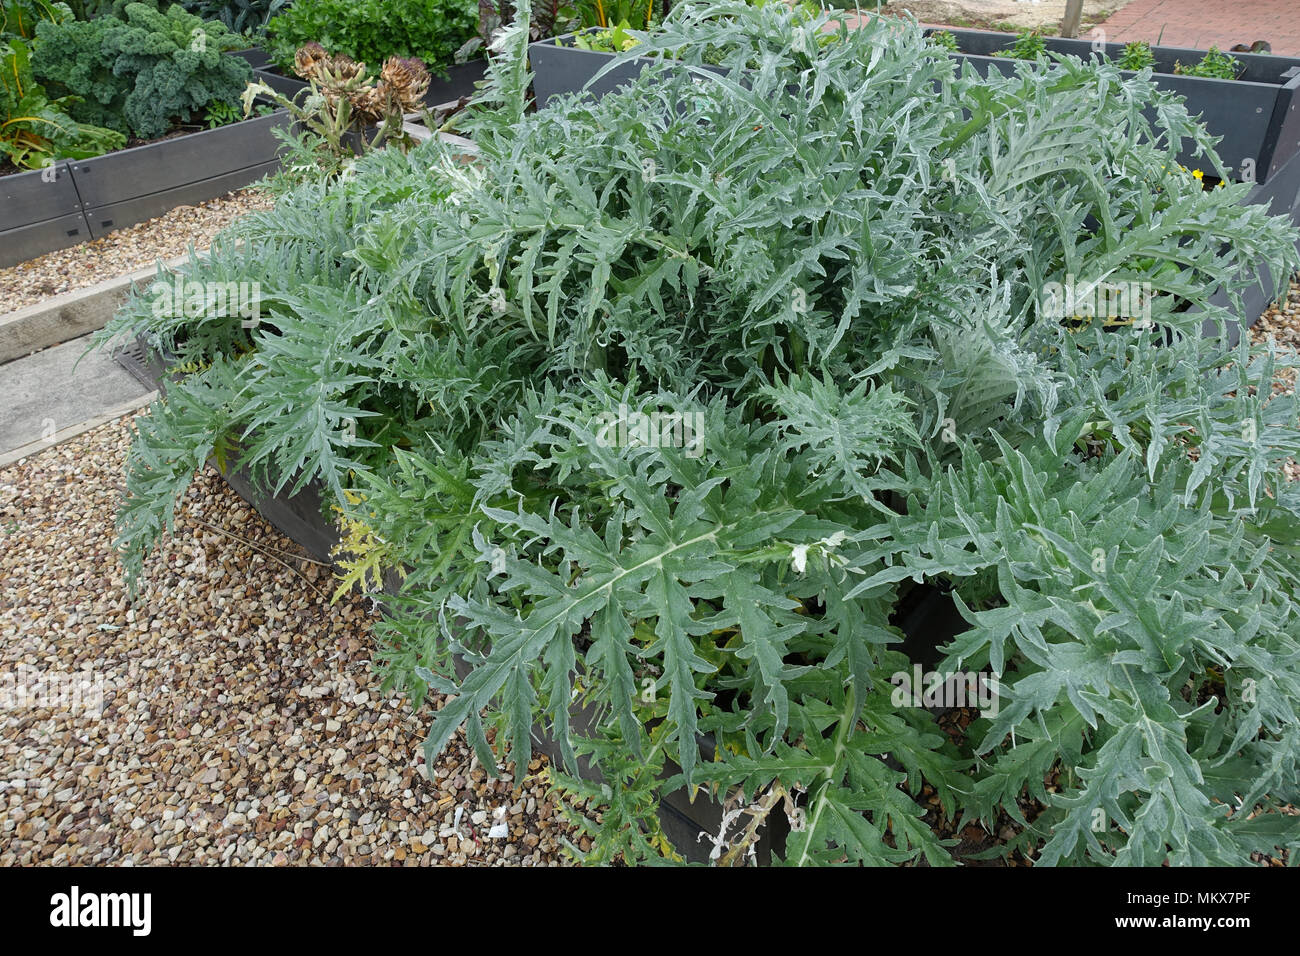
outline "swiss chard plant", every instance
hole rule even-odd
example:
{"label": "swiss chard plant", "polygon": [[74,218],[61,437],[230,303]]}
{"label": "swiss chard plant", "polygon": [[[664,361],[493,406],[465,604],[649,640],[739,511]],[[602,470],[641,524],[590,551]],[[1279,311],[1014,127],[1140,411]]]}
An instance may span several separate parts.
{"label": "swiss chard plant", "polygon": [[5,161],[17,168],[42,168],[58,160],[90,158],[123,147],[126,137],[113,130],[75,122],[66,111],[77,101],[72,96],[51,100],[30,72],[28,47],[20,38],[0,39],[0,166]]}
{"label": "swiss chard plant", "polygon": [[[951,817],[1018,834],[1000,848],[1046,864],[1238,864],[1300,848],[1296,818],[1278,811],[1300,798],[1299,494],[1283,470],[1300,452],[1295,397],[1270,388],[1288,359],[1227,335],[1262,262],[1282,281],[1300,265],[1290,224],[1244,204],[1245,184],[1206,191],[1174,161],[1188,142],[1218,169],[1211,139],[1175,97],[1109,64],[1023,62],[1011,76],[962,71],[914,24],[875,19],[850,32],[775,4],[678,7],[633,52],[652,61],[640,78],[598,101],[571,97],[528,111],[527,3],[498,39],[486,86],[464,120],[478,153],[432,140],[409,152],[366,155],[345,180],[304,184],[220,239],[188,280],[259,284],[257,321],[221,309],[176,310],[142,294],[117,317],[105,336],[147,333],[191,370],[140,422],[129,457],[118,541],[132,583],[172,519],[175,502],[210,454],[279,491],[317,482],[346,532],[342,587],[399,582],[378,632],[385,678],[419,705],[444,694],[425,745],[430,758],[461,732],[488,768],[529,762],[538,725],[558,743],[557,788],[602,806],[588,861],[659,862],[681,858],[656,821],[665,793],[712,794],[736,809],[713,849],[718,863],[750,860],[760,823],[786,815],[791,831],[774,860],[788,864],[961,862],[925,818],[924,791]],[[902,649],[899,610],[927,585],[946,595],[961,623],[939,648],[941,674],[973,675],[992,696],[955,741],[900,683],[916,663]],[[1101,286],[1133,293],[1126,311],[1098,307]]]}
{"label": "swiss chard plant", "polygon": [[37,81],[31,66],[31,47],[37,26],[43,22],[60,22],[72,16],[66,5],[36,0],[14,0],[0,5],[0,164],[22,169],[48,166],[57,160],[89,158],[122,147],[126,137],[112,130],[76,122],[67,113],[80,99],[74,96],[51,98]]}

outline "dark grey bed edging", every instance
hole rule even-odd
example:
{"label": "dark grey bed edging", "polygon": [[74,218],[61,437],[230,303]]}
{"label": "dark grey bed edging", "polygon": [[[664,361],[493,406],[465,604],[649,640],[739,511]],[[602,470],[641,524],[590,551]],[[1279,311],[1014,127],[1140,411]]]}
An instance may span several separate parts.
{"label": "dark grey bed edging", "polygon": [[0,233],[47,219],[79,212],[82,208],[68,163],[61,161],[47,168],[12,174],[0,177]]}
{"label": "dark grey bed edging", "polygon": [[246,61],[255,70],[268,64],[269,62],[269,54],[261,48],[256,46],[252,46],[243,50],[235,51],[229,51],[229,55],[236,56]]}
{"label": "dark grey bed edging", "polygon": [[69,164],[92,234],[97,237],[117,228],[152,217],[181,203],[210,199],[261,178],[276,162],[279,145],[271,130],[288,125],[288,113],[279,111],[270,115],[253,117],[239,122]]}
{"label": "dark grey bed edging", "polygon": [[181,205],[200,203],[242,188],[276,171],[280,164],[277,158],[258,165],[245,167],[225,174],[143,196],[111,203],[85,210],[92,238],[99,238],[113,231],[163,214]]}
{"label": "dark grey bed edging", "polygon": [[278,168],[279,143],[271,130],[288,125],[288,113],[281,111],[83,160],[58,162],[52,167],[0,177],[0,267],[8,266],[162,214],[180,204],[203,202],[252,183]]}
{"label": "dark grey bed edging", "polygon": [[588,89],[587,83],[610,63],[618,54],[581,49],[573,46],[575,33],[570,35],[533,42],[529,46],[529,62],[533,77],[533,91],[537,109],[545,108],[555,96],[578,92],[586,88],[590,95],[598,99],[635,79],[652,60],[646,57],[630,59],[611,70]]}
{"label": "dark grey bed edging", "polygon": [[68,162],[62,161],[49,167],[0,177],[0,267],[11,266],[35,255],[72,245],[91,237]]}

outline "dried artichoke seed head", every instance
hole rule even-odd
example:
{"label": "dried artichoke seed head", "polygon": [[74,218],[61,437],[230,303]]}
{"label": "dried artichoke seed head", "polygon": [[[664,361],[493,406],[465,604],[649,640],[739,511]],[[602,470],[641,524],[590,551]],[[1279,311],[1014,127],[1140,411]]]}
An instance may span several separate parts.
{"label": "dried artichoke seed head", "polygon": [[354,115],[369,123],[376,123],[383,117],[384,99],[380,92],[373,87],[367,86],[361,86],[347,93]]}
{"label": "dried artichoke seed head", "polygon": [[299,48],[295,55],[294,64],[295,71],[303,80],[312,78],[321,62],[327,58],[327,53],[321,44],[312,41]]}
{"label": "dried artichoke seed head", "polygon": [[417,58],[390,57],[383,65],[381,72],[381,80],[387,85],[388,90],[406,112],[412,112],[421,108],[430,80],[428,71],[424,64]]}
{"label": "dried artichoke seed head", "polygon": [[366,72],[365,64],[356,61],[344,54],[338,54],[332,58],[329,70],[335,81],[342,85],[348,85],[364,77]]}

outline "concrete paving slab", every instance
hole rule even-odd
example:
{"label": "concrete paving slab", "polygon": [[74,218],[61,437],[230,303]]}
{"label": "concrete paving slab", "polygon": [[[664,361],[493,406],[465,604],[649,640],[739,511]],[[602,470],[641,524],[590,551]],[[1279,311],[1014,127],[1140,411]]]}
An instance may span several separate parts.
{"label": "concrete paving slab", "polygon": [[86,353],[91,337],[84,336],[0,366],[0,454],[43,441],[54,443],[58,435],[79,424],[100,417],[106,410],[126,406],[151,393],[107,353],[99,351]]}

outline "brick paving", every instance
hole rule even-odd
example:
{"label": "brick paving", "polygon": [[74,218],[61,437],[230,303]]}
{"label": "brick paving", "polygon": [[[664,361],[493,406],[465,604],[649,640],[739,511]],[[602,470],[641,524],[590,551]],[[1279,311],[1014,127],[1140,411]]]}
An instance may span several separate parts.
{"label": "brick paving", "polygon": [[1267,40],[1274,55],[1300,56],[1300,0],[1236,0],[1230,3],[1223,0],[1133,0],[1100,25],[1108,41],[1123,42],[1139,40],[1170,46],[1204,49],[1214,44],[1224,51],[1239,43],[1249,45],[1257,40]]}

